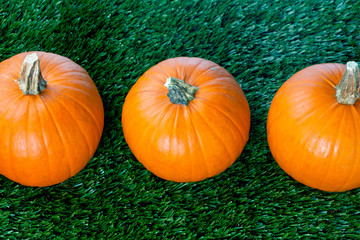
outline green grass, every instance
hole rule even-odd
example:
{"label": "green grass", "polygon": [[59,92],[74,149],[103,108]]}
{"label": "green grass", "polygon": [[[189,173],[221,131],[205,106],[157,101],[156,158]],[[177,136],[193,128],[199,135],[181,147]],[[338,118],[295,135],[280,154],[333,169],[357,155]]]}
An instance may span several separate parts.
{"label": "green grass", "polygon": [[[360,4],[358,0],[329,1],[311,0],[298,1],[264,0],[255,1],[211,0],[137,1],[133,0],[113,1],[84,0],[80,1],[22,0],[0,1],[0,62],[23,51],[40,50],[60,54],[73,60],[86,69],[96,84],[103,99],[106,117],[103,137],[95,156],[79,174],[61,184],[45,188],[34,188],[22,186],[0,176],[0,239],[244,239],[316,239],[320,238],[337,239],[350,239],[360,235],[360,189],[341,193],[328,193],[313,189],[298,183],[281,170],[272,157],[266,141],[266,117],[272,98],[283,82],[300,69],[313,64],[328,62],[345,63],[350,60],[360,62]],[[178,56],[196,56],[211,60],[226,68],[237,80],[246,94],[252,113],[250,139],[239,159],[227,170],[218,176],[196,183],[176,183],[162,180],[150,173],[134,158],[123,137],[121,123],[121,110],[126,94],[137,79],[151,66],[165,59]]]}

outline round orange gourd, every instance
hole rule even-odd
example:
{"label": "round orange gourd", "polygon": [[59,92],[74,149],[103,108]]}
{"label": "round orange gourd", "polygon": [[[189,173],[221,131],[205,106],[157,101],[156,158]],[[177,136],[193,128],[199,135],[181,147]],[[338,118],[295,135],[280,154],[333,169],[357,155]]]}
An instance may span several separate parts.
{"label": "round orange gourd", "polygon": [[125,139],[136,158],[149,170],[156,175],[164,179],[179,182],[199,181],[217,175],[229,167],[239,156],[248,139],[250,124],[250,112],[248,104],[242,89],[228,71],[213,62],[199,58],[179,57],[166,60],[152,67],[142,75],[128,93],[122,111],[122,122]]}
{"label": "round orange gourd", "polygon": [[29,52],[16,55],[0,63],[0,173],[10,179],[21,184],[29,186],[49,186],[62,182],[78,173],[92,157],[99,143],[102,133],[104,121],[104,115],[102,101],[95,85],[85,70],[69,59],[55,54],[42,52]]}
{"label": "round orange gourd", "polygon": [[326,191],[344,191],[360,187],[360,102],[356,100],[359,96],[359,72],[358,65],[354,62],[350,62],[346,65],[333,63],[313,65],[298,72],[282,85],[272,101],[268,115],[267,126],[267,134],[269,146],[274,158],[282,169],[296,180],[308,186]]}

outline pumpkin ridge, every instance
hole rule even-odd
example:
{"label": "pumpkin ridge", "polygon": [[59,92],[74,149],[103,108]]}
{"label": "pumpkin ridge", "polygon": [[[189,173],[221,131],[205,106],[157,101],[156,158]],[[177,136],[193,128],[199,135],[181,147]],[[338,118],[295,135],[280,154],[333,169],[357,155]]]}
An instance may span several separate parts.
{"label": "pumpkin ridge", "polygon": [[[74,83],[79,83],[82,85],[84,85],[84,83],[93,85],[92,84],[92,82],[87,78],[90,78],[90,76],[86,73],[80,70],[73,70],[72,72],[58,73],[55,74],[47,73],[47,78],[50,79],[50,83],[54,84],[63,83],[61,82]],[[74,76],[74,74],[79,74],[76,76]]]}
{"label": "pumpkin ridge", "polygon": [[[143,93],[151,95],[155,93],[157,95],[163,95],[164,93],[164,91],[160,90],[161,91],[157,90],[159,91],[147,90],[140,90],[142,91],[138,90],[140,91],[135,92],[129,96],[132,96],[138,94],[145,94]],[[155,98],[153,97],[155,96],[149,96],[148,98],[144,98],[144,100],[151,99]]]}
{"label": "pumpkin ridge", "polygon": [[[323,65],[328,65],[326,64],[319,64],[317,65],[325,68],[325,71],[323,68],[319,69],[315,69],[311,67],[307,73],[309,76],[308,75],[307,79],[320,79],[324,81],[328,85],[320,85],[323,86],[330,86],[333,88],[335,88],[336,83],[332,82],[331,79],[327,78],[328,70],[327,72],[328,68]],[[316,82],[314,82],[310,80],[308,80],[310,83],[315,84],[319,84]]]}
{"label": "pumpkin ridge", "polygon": [[[226,113],[218,107],[217,106],[216,104],[211,104],[211,102],[207,100],[202,98],[201,101],[199,98],[199,102],[200,101],[204,103],[210,107],[214,109],[221,114],[227,118],[236,128],[240,134],[241,137],[244,142],[247,142],[248,139],[246,138],[241,130],[242,128],[237,125],[235,121]],[[243,118],[240,118],[240,121],[241,123],[244,127],[245,129],[246,124],[244,123]]]}
{"label": "pumpkin ridge", "polygon": [[[341,114],[342,117],[340,122],[339,122],[337,131],[337,135],[335,138],[335,142],[331,144],[334,145],[338,144],[339,134],[340,136],[342,126],[343,126],[345,115],[344,117],[344,112],[347,110],[344,108],[339,108],[339,107],[337,104],[335,109],[331,111],[332,113],[327,119],[331,118],[334,116],[338,116],[338,114],[334,114],[336,111],[343,110],[343,114]],[[328,174],[330,171],[332,166],[336,165],[334,164],[330,164],[332,165],[327,165],[326,169],[323,174],[322,178],[319,182],[319,186],[322,186],[324,183]],[[321,128],[322,132],[318,134],[321,136],[323,136],[327,129],[326,128],[326,120],[325,123],[322,129]],[[336,148],[331,148],[332,154],[333,155],[335,154],[334,149]],[[329,154],[330,156],[330,153]]]}
{"label": "pumpkin ridge", "polygon": [[[151,141],[147,141],[145,140],[150,139],[146,137],[150,135],[150,134],[148,134],[149,131],[154,129],[157,127],[161,126],[162,124],[161,122],[164,118],[163,114],[167,112],[166,111],[169,107],[170,109],[170,104],[169,104],[165,106],[164,106],[162,110],[157,114],[156,115],[155,120],[150,122],[158,122],[158,125],[154,127],[150,124],[148,124],[146,125],[146,129],[143,130],[143,133],[141,142],[144,142],[151,143],[153,140],[157,131],[151,132]],[[150,144],[145,144],[146,147],[150,147]],[[147,152],[149,151],[145,151],[143,152]]]}
{"label": "pumpkin ridge", "polygon": [[[152,94],[160,95],[164,95],[164,93],[166,97],[167,88],[164,85],[164,83],[157,82],[154,84],[150,84],[153,86],[149,86],[147,85],[138,87],[138,83],[137,82],[132,89],[131,87],[131,91],[128,92],[126,98],[131,98],[135,96],[137,97],[137,96],[146,93],[144,94],[148,94],[151,96],[148,98],[153,98]],[[164,89],[158,89],[154,88],[154,85],[156,84],[162,87]],[[141,81],[140,78],[139,81]]]}
{"label": "pumpkin ridge", "polygon": [[[185,83],[194,84],[194,82],[198,80],[201,76],[210,70],[214,67],[220,67],[215,63],[213,63],[213,67],[210,67],[207,69],[206,69],[195,78],[194,76],[193,78],[191,73],[186,79],[183,79]],[[158,63],[157,65],[153,66],[159,68],[166,76],[165,80],[169,77],[181,78],[178,76],[170,76],[168,72],[169,71],[164,70]],[[205,63],[204,61],[200,61],[195,65],[191,65],[193,69],[198,69],[194,67],[197,67]],[[178,63],[178,61],[174,64],[177,66],[185,67],[186,68],[190,64]],[[182,57],[180,58],[185,59],[188,61],[192,58],[190,57]],[[189,79],[193,79],[193,81],[189,82]],[[161,84],[163,84],[166,82],[163,80],[162,79],[163,83]],[[193,57],[200,60],[202,60],[199,58]],[[192,70],[191,72],[193,72]]]}
{"label": "pumpkin ridge", "polygon": [[[8,74],[0,74],[0,82],[3,82],[3,84],[7,84],[17,89],[19,88],[18,84],[16,82],[19,77],[20,76],[18,76],[11,74],[12,75]],[[4,88],[1,88],[6,92],[8,92],[8,89]],[[14,83],[16,84],[13,84]]]}
{"label": "pumpkin ridge", "polygon": [[[355,158],[354,156],[355,161],[353,161],[353,165],[351,168],[351,172],[346,180],[339,189],[339,190],[344,189],[344,185],[345,187],[349,181],[353,176],[355,172],[355,166],[358,165],[359,160],[358,159],[358,151],[355,151]],[[358,113],[359,113],[358,109],[353,106],[355,105],[351,105],[351,112],[354,118],[359,120],[359,116]],[[359,126],[358,121],[355,120],[354,123],[355,128],[356,132],[358,132],[360,131],[360,127]],[[358,143],[358,134],[354,134],[356,135],[356,141],[354,142]],[[354,113],[354,108],[355,110],[356,113]],[[359,185],[358,183],[358,185],[357,188]]]}
{"label": "pumpkin ridge", "polygon": [[[188,82],[189,78],[187,73],[192,66],[190,65],[189,64],[189,57],[181,57],[183,58],[179,59],[174,58],[175,65],[180,67],[175,68],[178,70],[177,76],[182,76],[180,77],[185,83],[189,84]],[[169,76],[172,77],[174,76]],[[174,77],[177,78],[179,77]]]}
{"label": "pumpkin ridge", "polygon": [[[55,66],[49,69],[53,69],[57,64],[61,64],[60,65],[64,62],[66,62],[70,60],[71,59],[66,59],[65,57],[54,53],[39,51],[35,51],[39,57],[40,61],[45,68],[45,71],[48,72],[47,66],[51,66],[53,65]],[[60,57],[62,61],[60,63],[59,59]],[[32,53],[34,52],[30,52],[28,53]]]}
{"label": "pumpkin ridge", "polygon": [[[155,111],[156,110],[155,106],[165,106],[163,107],[170,105],[170,102],[168,102],[168,99],[166,95],[160,98],[164,98],[163,99],[161,102],[158,98],[159,101],[154,102],[150,102],[153,104],[145,104],[147,105],[139,110],[142,111],[149,110],[149,107],[154,107]],[[139,104],[140,100],[137,101],[127,102],[126,108],[122,108],[124,109],[122,113],[122,115],[126,115],[128,111],[132,111],[133,108]],[[146,100],[150,99],[150,100],[154,99],[150,96],[147,98],[143,98],[142,97],[141,102],[147,102]],[[161,113],[163,110],[161,109],[157,114]]]}
{"label": "pumpkin ridge", "polygon": [[[327,110],[326,110],[317,118],[321,118],[323,114],[325,114],[332,109],[339,103],[336,102],[336,98],[334,96],[334,103],[330,105],[329,103],[324,101],[323,104],[324,105],[319,105],[316,109],[312,108],[311,111],[307,111],[307,112],[306,116],[301,115],[296,118],[301,123],[305,121],[309,118],[317,114],[317,110],[325,107],[329,109]],[[297,102],[308,103],[304,101],[310,101],[308,97],[309,96],[300,95],[297,99],[295,106],[296,104],[297,106]],[[278,101],[276,100],[283,94],[280,94],[276,96],[275,97],[273,101],[274,102]],[[280,115],[283,113],[279,112],[276,114]],[[289,94],[286,92],[282,92],[286,95]],[[270,127],[272,123],[269,123],[269,125]]]}
{"label": "pumpkin ridge", "polygon": [[[158,64],[149,69],[153,69],[155,67],[159,69],[164,75],[164,78],[162,75],[160,78],[159,74],[154,73],[150,72],[145,72],[141,79],[146,76],[146,78],[151,79],[152,82],[154,82],[156,78],[156,82],[162,83],[161,84],[163,87],[166,82],[167,78],[171,77],[180,78],[178,75],[178,73],[175,74],[175,76],[171,76],[171,74],[159,64]],[[184,78],[184,82],[187,83],[187,82]],[[148,77],[149,75],[153,77]]]}
{"label": "pumpkin ridge", "polygon": [[[61,65],[67,64],[69,61],[66,59],[62,59],[62,61],[57,60],[59,59],[54,59],[53,57],[49,58],[51,59],[50,61],[48,60],[45,62],[47,62],[45,66],[44,66],[46,70],[44,70],[48,73],[51,73],[53,71],[58,71],[60,67],[61,68],[62,68]],[[47,66],[51,66],[52,67],[47,67]],[[44,61],[46,60],[42,60]]]}
{"label": "pumpkin ridge", "polygon": [[328,85],[311,82],[303,82],[301,83],[295,82],[293,83],[289,83],[285,85],[285,84],[278,90],[280,90],[277,95],[278,96],[274,96],[277,97],[285,92],[285,94],[288,89],[298,88],[301,87],[302,89],[307,90],[309,89],[309,85],[311,87],[317,86],[315,87],[320,87],[330,89],[334,91],[334,97],[335,95],[335,89]]}
{"label": "pumpkin ridge", "polygon": [[29,132],[30,112],[29,112],[31,101],[31,99],[30,98],[26,98],[27,100],[27,106],[25,110],[26,117],[25,115],[24,118],[25,120],[26,118],[25,126],[26,132],[25,137],[26,141],[26,147],[25,145],[26,151],[26,159],[30,159],[28,158],[31,157],[31,156],[29,152],[29,138],[27,133]]}
{"label": "pumpkin ridge", "polygon": [[220,84],[222,88],[222,89],[229,88],[233,88],[237,86],[235,85],[239,85],[236,81],[234,82],[230,80],[232,79],[228,77],[230,76],[225,76],[221,77],[217,77],[210,80],[212,81],[208,81],[205,83],[201,83],[200,86],[202,89],[206,87],[214,87],[214,86],[218,88]]}
{"label": "pumpkin ridge", "polygon": [[[154,122],[156,122],[160,123],[160,122],[164,116],[164,112],[165,114],[167,110],[168,111],[169,108],[174,107],[171,103],[169,103],[164,100],[163,102],[159,102],[156,104],[148,106],[145,106],[148,108],[154,106],[155,109],[155,106],[160,105],[160,107],[163,107],[158,111],[156,113],[157,116],[154,118]],[[161,124],[157,125],[160,126],[160,125]],[[151,109],[146,109],[149,110]]]}
{"label": "pumpkin ridge", "polygon": [[[60,75],[61,75],[65,73],[78,72],[84,73],[84,71],[82,69],[78,68],[78,70],[74,70],[74,68],[68,69],[62,69],[65,68],[60,65],[69,64],[74,65],[74,64],[78,65],[69,59],[62,59],[62,61],[58,61],[60,60],[54,58],[56,55],[54,54],[50,54],[55,56],[51,56],[50,58],[51,60],[50,61],[46,59],[39,59],[46,63],[47,64],[43,65],[42,71],[48,75],[49,74],[51,75],[51,79],[53,76]],[[53,72],[57,72],[57,74],[50,74]],[[49,57],[50,56],[46,56],[48,59]],[[49,53],[48,53],[45,55],[49,55]],[[42,58],[45,54],[41,56]],[[52,66],[53,67],[48,67],[48,66]],[[80,67],[79,64],[78,67]],[[60,74],[59,72],[60,70]]]}
{"label": "pumpkin ridge", "polygon": [[[0,63],[7,62],[12,62],[17,65],[16,68],[17,70],[17,68],[20,69],[22,64],[22,62],[18,62],[20,61],[13,59],[15,58],[9,58],[7,59],[6,59],[2,62]],[[17,75],[15,79],[20,77],[18,76]],[[11,64],[9,63],[8,63],[9,65]]]}
{"label": "pumpkin ridge", "polygon": [[[336,84],[335,83],[331,81],[332,80],[326,77],[321,75],[319,78],[325,82],[329,85],[328,88],[330,85],[331,89],[335,89]],[[325,85],[321,85],[325,87],[327,86]]]}
{"label": "pumpkin ridge", "polygon": [[[90,145],[87,138],[85,136],[83,130],[82,132],[81,124],[79,124],[76,117],[74,117],[72,113],[68,111],[68,110],[65,105],[64,105],[58,101],[57,103],[61,106],[64,111],[67,112],[72,119],[73,121],[71,122],[75,123],[78,129],[84,140],[84,142],[87,148],[88,152],[89,159],[90,157],[91,159],[92,155],[90,149]],[[85,112],[88,113],[88,112],[84,107]],[[97,124],[97,122],[93,119],[93,121],[95,121],[96,126]],[[60,94],[66,97],[67,97],[66,95],[62,94]],[[68,97],[68,99],[72,100],[72,98]],[[83,106],[79,104],[80,108],[81,107]],[[91,113],[90,116],[92,116]]]}
{"label": "pumpkin ridge", "polygon": [[[11,175],[16,177],[18,180],[19,176],[14,166],[14,161],[11,160],[15,158],[12,150],[13,149],[16,147],[13,147],[13,136],[15,136],[14,132],[14,128],[11,127],[7,129],[11,130],[10,131],[8,135],[9,136],[8,143],[8,151],[9,157],[5,157],[5,158],[0,160],[5,161],[7,161],[10,170],[12,174],[8,174],[3,172],[1,174],[5,176]],[[12,105],[8,104],[9,108],[5,115],[4,113],[4,119],[6,119],[6,114],[8,114],[12,113],[9,110],[18,109],[18,106],[20,106],[23,104],[19,101],[23,98],[24,95],[20,94],[22,95],[18,95],[16,101],[12,102]]]}
{"label": "pumpkin ridge", "polygon": [[[197,59],[199,60],[196,64],[192,65],[186,64],[180,64],[185,66],[184,72],[186,73],[190,70],[186,70],[190,67],[192,68],[190,73],[186,78],[187,81],[186,82],[192,85],[194,85],[192,84],[199,85],[194,83],[194,82],[199,81],[199,78],[204,74],[210,70],[211,70],[212,67],[208,67],[196,77],[193,77],[194,70],[198,69],[200,65],[206,64],[206,62],[202,61],[200,60],[202,59]],[[189,62],[189,58],[188,57],[187,62]],[[193,81],[188,81],[191,80]],[[214,65],[215,67],[215,64]],[[185,79],[184,80],[185,82]]]}
{"label": "pumpkin ridge", "polygon": [[[169,135],[169,156],[173,156],[170,158],[169,157],[169,161],[167,161],[169,170],[170,169],[174,169],[170,166],[172,166],[174,161],[170,161],[175,159],[174,158],[174,155],[170,153],[172,153],[174,148],[176,148],[176,146],[172,146],[177,144],[173,144],[174,142],[174,136],[176,136],[176,132],[178,127],[177,124],[178,124],[179,108],[181,106],[177,105],[173,106],[177,109],[173,110],[174,112],[175,110],[175,115],[173,119],[174,121],[172,127],[173,125],[172,131]],[[175,155],[176,158],[178,156],[176,155]]]}
{"label": "pumpkin ridge", "polygon": [[[325,107],[329,108],[327,109],[317,117],[315,124],[316,124],[320,121],[321,121],[324,116],[338,107],[338,103],[336,102],[330,105],[327,103],[325,103],[321,106],[320,104],[316,109],[312,109],[312,111],[304,118],[302,119],[306,120],[310,117],[317,115],[316,113],[317,109],[319,109]],[[332,114],[329,115],[332,116]],[[323,121],[326,122],[326,121],[327,120]]]}
{"label": "pumpkin ridge", "polygon": [[[40,125],[40,129],[42,129],[42,138],[41,138],[44,145],[45,146],[47,145],[45,139],[45,131],[44,133],[45,128],[43,122],[42,124],[42,119],[39,111],[38,106],[39,105],[35,104],[35,109],[37,114],[38,120],[39,118],[38,124]],[[46,154],[46,156],[47,160],[45,161],[47,164],[48,172],[50,172],[50,156],[48,150],[49,149],[45,147],[43,150]],[[51,181],[49,182],[53,182],[53,179],[52,174],[48,174],[47,178]],[[43,102],[43,99],[41,95],[38,95],[40,99],[41,100],[38,100]]]}
{"label": "pumpkin ridge", "polygon": [[[218,133],[219,132],[214,131],[213,126],[211,126],[209,125],[200,111],[196,111],[197,115],[198,115],[200,120],[202,121],[203,125],[207,126],[207,127],[209,130],[209,132],[212,132],[217,139],[221,144],[226,151],[227,154],[230,160],[232,159],[231,156],[231,152],[228,148],[227,144],[226,144],[223,142],[221,137],[219,136],[223,135]],[[197,108],[193,105],[195,109]]]}
{"label": "pumpkin ridge", "polygon": [[[295,160],[296,156],[299,156],[299,151],[302,149],[299,147],[295,149],[292,157],[290,157],[288,158],[293,160],[291,161],[287,168],[288,170],[289,175],[293,176],[292,170],[295,163],[294,158]],[[305,145],[308,139],[309,138],[310,138],[313,133],[313,130],[309,130],[306,132],[308,132],[307,136],[302,136],[299,134],[294,137],[294,142],[297,142],[300,137],[302,139],[299,143],[298,145],[301,146]],[[318,122],[321,121],[321,118],[330,112],[334,111],[332,109],[338,105],[337,103],[333,103],[322,115],[317,118],[315,123],[314,123],[312,128],[314,128],[316,127]],[[316,110],[313,109],[312,112],[313,113],[311,116],[315,115],[316,111]]]}
{"label": "pumpkin ridge", "polygon": [[[316,69],[317,72],[316,73],[318,77],[319,75],[323,78],[325,75],[329,83],[329,84],[335,88],[335,87],[338,83],[332,81],[331,78],[335,78],[340,80],[342,76],[342,74],[338,75],[340,74],[337,73],[342,71],[340,67],[341,65],[342,64],[331,63],[327,64],[317,64],[321,66],[321,69]],[[336,71],[332,68],[333,67],[336,67]],[[331,77],[327,76],[331,73]],[[333,66],[331,67],[329,66]]]}
{"label": "pumpkin ridge", "polygon": [[[92,87],[88,85],[78,84],[79,85],[75,87],[67,85],[61,84],[63,85],[56,85],[52,84],[51,89],[53,91],[60,94],[65,95],[65,93],[60,91],[63,89],[67,89],[66,90],[72,91],[72,94],[73,93],[77,92],[90,97],[92,96],[91,93],[93,92],[89,92],[81,88],[79,88],[79,86],[87,88]],[[50,88],[47,89],[50,90]],[[91,90],[93,90],[92,88]]]}
{"label": "pumpkin ridge", "polygon": [[158,112],[157,115],[154,120],[156,121],[150,121],[153,122],[158,122],[158,125],[155,127],[160,127],[162,125],[161,122],[164,118],[164,112],[166,115],[166,111],[170,111],[167,109],[173,108],[171,107],[175,107],[174,106],[170,104],[166,104],[161,110],[161,111]]}
{"label": "pumpkin ridge", "polygon": [[[8,128],[12,131],[9,132],[9,142],[8,146],[9,150],[8,149],[9,157],[10,158],[5,158],[7,161],[9,165],[9,170],[10,168],[12,173],[11,175],[16,177],[17,178],[18,178],[18,174],[16,170],[15,171],[14,162],[10,160],[14,158],[13,155],[12,148],[13,150],[12,144],[13,146],[13,142],[12,140],[14,135],[13,132],[13,128]],[[5,176],[7,176],[7,174],[1,173]]]}
{"label": "pumpkin ridge", "polygon": [[[192,78],[195,80],[193,80],[194,82],[197,81],[195,82],[201,81],[204,76],[203,75],[207,76],[206,75],[207,73],[211,71],[214,71],[214,68],[222,68],[222,67],[215,63],[212,63],[212,66],[209,66],[195,78],[196,77]],[[200,66],[201,64],[205,64],[205,62],[200,62],[196,67]],[[195,67],[194,69],[196,69]],[[228,75],[227,77],[229,77]],[[202,84],[201,85],[202,87]]]}
{"label": "pumpkin ridge", "polygon": [[[152,79],[152,81],[156,81],[153,79],[157,79],[156,83],[158,81],[160,81],[162,86],[163,85],[164,85],[166,81],[167,78],[170,77],[169,73],[160,66],[158,65],[156,65],[149,69],[157,68],[167,77],[161,78],[157,77],[157,74],[153,74],[152,72],[145,72],[143,76],[138,79],[143,79],[145,77],[149,79]],[[148,77],[148,75],[152,76],[153,77]]]}
{"label": "pumpkin ridge", "polygon": [[185,75],[186,75],[186,69],[190,67],[188,63],[189,61],[189,57],[182,57],[178,58],[172,58],[171,60],[173,63],[175,67],[173,69],[177,70],[176,71],[175,76],[171,76],[171,73],[169,77],[172,77],[177,78],[182,80],[186,83],[188,83],[188,80]]}
{"label": "pumpkin ridge", "polygon": [[[6,116],[9,112],[11,110],[15,108],[13,107],[17,101],[18,102],[21,98],[22,100],[23,95],[18,95],[16,98],[15,96],[13,101],[8,101],[12,103],[12,105],[10,104],[1,104],[1,101],[0,104],[3,105],[4,105],[8,107],[6,111],[3,114],[3,116]],[[12,96],[11,94],[10,96]]]}
{"label": "pumpkin ridge", "polygon": [[241,104],[242,106],[243,104],[243,100],[241,99],[234,98],[234,97],[228,94],[227,94],[220,92],[201,92],[201,95],[199,94],[201,96],[197,96],[197,99],[205,99],[202,96],[207,94],[208,95],[221,95],[227,97],[236,102]]}
{"label": "pumpkin ridge", "polygon": [[[203,143],[199,134],[196,126],[195,125],[192,112],[197,112],[197,111],[194,107],[190,105],[187,109],[186,107],[186,111],[188,111],[188,115],[190,120],[191,125],[196,136],[201,155],[202,155],[203,161],[204,171],[206,176],[205,178],[211,175],[210,172],[209,168],[206,162],[206,152],[203,147]],[[191,162],[194,164],[194,161]],[[192,160],[194,160],[193,157]],[[194,169],[194,167],[191,168]],[[196,160],[198,160],[197,158]],[[194,110],[191,110],[192,109]]]}
{"label": "pumpkin ridge", "polygon": [[[322,118],[326,115],[330,113],[330,117],[334,115],[332,114],[331,114],[334,110],[333,108],[339,107],[337,103],[334,103],[319,116],[316,118],[314,123],[312,125],[314,126],[311,128],[316,128],[318,124],[318,122],[322,121]],[[303,140],[299,143],[302,144],[304,143],[302,142],[307,142],[307,138],[313,133],[313,130],[309,130],[306,132],[309,132],[308,136],[304,137],[302,137]],[[313,109],[312,111],[313,113],[316,112],[316,109]],[[324,122],[326,123],[328,118],[326,118]],[[311,116],[315,115],[317,114],[313,114]],[[307,129],[311,129],[310,127]],[[306,120],[308,119],[307,117]]]}
{"label": "pumpkin ridge", "polygon": [[[65,154],[66,157],[69,154],[69,153],[67,149],[63,139],[64,137],[60,128],[55,120],[55,119],[52,113],[48,107],[46,102],[45,102],[43,98],[41,98],[42,101],[45,109],[46,109],[50,118],[53,123],[58,134],[59,138],[64,150]],[[67,157],[65,159],[64,163],[65,161],[69,170],[69,177],[73,176],[74,172],[69,161]],[[51,98],[52,98],[48,93],[47,95]]]}
{"label": "pumpkin ridge", "polygon": [[[75,103],[80,107],[88,114],[95,124],[97,126],[99,133],[100,137],[102,134],[102,128],[103,127],[99,126],[99,122],[96,121],[96,117],[95,117],[93,112],[88,108],[76,99],[66,94],[56,90],[52,91],[57,93],[56,94],[63,96],[66,98],[67,98]],[[85,91],[81,91],[82,93],[86,93]],[[56,99],[55,97],[51,97],[54,99],[54,98]],[[89,95],[89,96],[91,95],[87,94],[85,95]],[[49,94],[48,94],[49,96],[51,95]],[[64,107],[63,104],[62,106]],[[73,115],[72,117],[74,118]]]}

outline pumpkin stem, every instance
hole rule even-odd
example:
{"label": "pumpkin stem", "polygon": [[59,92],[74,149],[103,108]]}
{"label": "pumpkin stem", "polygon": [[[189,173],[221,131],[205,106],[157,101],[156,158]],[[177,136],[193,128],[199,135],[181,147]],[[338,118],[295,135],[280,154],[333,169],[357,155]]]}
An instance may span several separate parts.
{"label": "pumpkin stem", "polygon": [[173,77],[169,77],[164,85],[168,88],[169,92],[167,95],[170,99],[170,102],[176,104],[182,104],[187,106],[191,100],[195,99],[195,94],[199,88],[186,83],[183,81]]}
{"label": "pumpkin stem", "polygon": [[25,95],[35,95],[40,94],[40,92],[44,90],[47,84],[47,83],[42,76],[40,69],[40,61],[36,53],[32,53],[32,54],[27,55],[21,67],[19,83],[20,89]]}
{"label": "pumpkin stem", "polygon": [[335,88],[336,92],[336,96],[338,103],[349,105],[354,105],[357,100],[360,96],[359,90],[360,86],[360,82],[359,67],[357,63],[353,61],[351,61],[346,64],[346,69],[339,83]]}

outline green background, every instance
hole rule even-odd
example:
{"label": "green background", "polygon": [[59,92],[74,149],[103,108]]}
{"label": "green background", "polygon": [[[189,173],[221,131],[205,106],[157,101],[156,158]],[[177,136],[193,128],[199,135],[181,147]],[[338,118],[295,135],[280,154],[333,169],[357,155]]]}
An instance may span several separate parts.
{"label": "green background", "polygon": [[[0,62],[20,52],[36,50],[51,52],[68,57],[86,69],[96,84],[103,100],[105,111],[105,127],[100,145],[94,157],[79,174],[59,185],[43,188],[24,187],[0,176],[0,239],[216,239],[316,239],[320,238],[341,239],[356,238],[360,233],[360,193],[358,189],[341,193],[329,193],[309,188],[295,181],[280,169],[272,157],[266,141],[266,119],[271,101],[278,88],[292,75],[303,68],[315,64],[329,62],[345,63],[350,60],[360,62],[360,2],[356,0],[329,1],[309,0],[303,1],[261,0],[257,1],[223,0],[155,0],[140,1],[132,0],[116,1],[18,0],[6,1],[0,0]],[[163,180],[150,173],[134,158],[123,137],[121,123],[122,104],[129,89],[148,68],[165,59],[179,56],[195,56],[211,60],[226,68],[240,84],[248,100],[251,110],[251,123],[250,138],[240,157],[233,165],[220,175],[197,183],[176,183]]]}

